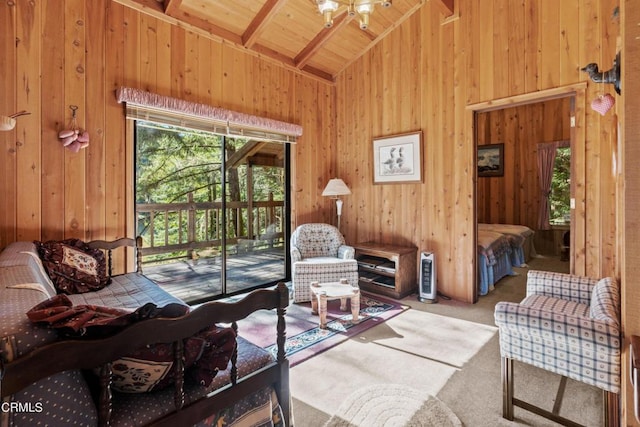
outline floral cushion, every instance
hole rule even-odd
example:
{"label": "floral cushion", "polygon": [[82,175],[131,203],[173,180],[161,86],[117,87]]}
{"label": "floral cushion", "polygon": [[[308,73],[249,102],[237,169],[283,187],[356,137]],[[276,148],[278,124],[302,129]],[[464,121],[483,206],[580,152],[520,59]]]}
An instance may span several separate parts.
{"label": "floral cushion", "polygon": [[[143,393],[162,389],[174,383],[176,371],[174,364],[173,344],[157,344],[143,348],[126,357],[117,360],[112,363],[112,389],[127,393]],[[187,378],[207,387],[209,386],[219,371],[226,369],[232,355],[236,348],[236,337],[234,331],[230,328],[223,328],[212,326],[185,340],[184,341],[184,366]]]}
{"label": "floral cushion", "polygon": [[[139,321],[156,318],[177,318],[185,315],[190,311],[188,306],[174,303],[158,308],[154,303],[148,303],[132,312],[125,309],[92,305],[80,305],[74,306],[67,295],[59,294],[34,306],[26,314],[31,322],[60,331],[61,335],[84,339],[90,339],[108,337]],[[112,389],[128,393],[141,393],[164,388],[175,381],[174,354],[174,343],[158,343],[141,348],[111,363],[112,373]],[[232,328],[224,328],[213,325],[183,340],[183,359],[186,377],[197,383],[208,387],[219,371],[226,368],[236,348],[236,335]],[[101,369],[97,368],[93,371],[98,374]]]}
{"label": "floral cushion", "polygon": [[91,248],[85,243],[78,239],[66,239],[68,240],[43,242],[34,241],[43,264],[56,289],[59,293],[76,294],[99,290],[103,288],[111,282],[106,273],[106,262],[104,254],[100,250]]}

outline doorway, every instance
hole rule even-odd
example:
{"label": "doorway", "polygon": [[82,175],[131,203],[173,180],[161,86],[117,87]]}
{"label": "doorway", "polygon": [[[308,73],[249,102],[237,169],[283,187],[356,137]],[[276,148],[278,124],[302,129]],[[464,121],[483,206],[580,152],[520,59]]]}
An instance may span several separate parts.
{"label": "doorway", "polygon": [[[573,273],[584,268],[584,207],[584,185],[584,160],[585,132],[584,128],[585,116],[584,110],[586,85],[580,84],[477,104],[468,107],[470,124],[473,128],[475,166],[478,171],[477,147],[503,145],[503,174],[487,177],[475,175],[475,237],[478,244],[478,223],[493,223],[526,225],[538,234],[535,241],[542,253],[550,252],[559,255],[564,231],[569,231],[568,271]],[[563,231],[549,230],[539,231],[538,216],[540,201],[542,195],[538,181],[537,144],[542,142],[569,146],[571,151],[570,209],[568,215],[563,215]],[[480,271],[481,261],[476,252],[476,264]],[[559,239],[554,239],[555,234],[559,234]]]}

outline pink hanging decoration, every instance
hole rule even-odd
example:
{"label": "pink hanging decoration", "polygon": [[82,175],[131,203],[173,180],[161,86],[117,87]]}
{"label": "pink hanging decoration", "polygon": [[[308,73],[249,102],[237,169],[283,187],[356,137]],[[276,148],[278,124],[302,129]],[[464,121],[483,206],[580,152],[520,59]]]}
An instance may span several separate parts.
{"label": "pink hanging decoration", "polygon": [[66,129],[59,132],[58,136],[63,146],[76,154],[80,149],[86,148],[89,144],[89,136],[88,131],[80,129],[77,125],[76,118],[76,112],[79,107],[72,105],[69,107],[72,111],[72,117],[69,129]]}

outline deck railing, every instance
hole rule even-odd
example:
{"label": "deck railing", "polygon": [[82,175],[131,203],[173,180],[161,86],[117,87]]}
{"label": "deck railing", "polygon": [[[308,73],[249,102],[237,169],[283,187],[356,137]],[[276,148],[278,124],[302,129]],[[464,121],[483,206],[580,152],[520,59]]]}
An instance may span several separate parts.
{"label": "deck railing", "polygon": [[[177,203],[158,203],[136,204],[137,218],[136,228],[144,241],[143,255],[150,255],[184,253],[178,256],[194,257],[198,250],[220,248],[223,243],[223,228],[222,202],[193,202],[193,195],[189,193],[187,202]],[[225,219],[227,232],[226,241],[227,245],[234,245],[237,251],[263,246],[270,247],[283,244],[284,234],[284,201],[274,201],[271,193],[268,201],[250,201],[246,202],[232,201],[226,202],[226,215]]]}

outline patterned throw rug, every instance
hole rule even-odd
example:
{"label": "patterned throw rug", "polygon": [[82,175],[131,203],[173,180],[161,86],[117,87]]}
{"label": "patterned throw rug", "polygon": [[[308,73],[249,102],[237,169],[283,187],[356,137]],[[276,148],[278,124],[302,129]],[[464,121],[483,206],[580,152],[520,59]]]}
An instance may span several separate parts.
{"label": "patterned throw rug", "polygon": [[[408,308],[395,301],[367,293],[361,293],[359,322],[354,324],[350,311],[344,312],[339,310],[340,300],[328,301],[327,329],[322,329],[318,327],[319,318],[317,314],[311,314],[311,303],[291,303],[287,310],[286,320],[287,336],[285,350],[291,366],[295,365],[340,343],[400,313]],[[268,316],[273,313],[258,313],[239,322],[239,334],[253,342],[263,347],[275,355],[276,351],[275,338],[272,334],[265,336],[265,331],[275,331],[275,316]]]}
{"label": "patterned throw rug", "polygon": [[378,385],[364,387],[356,390],[344,400],[336,412],[323,427],[461,427],[462,423],[454,413],[441,401],[435,397],[415,389],[399,384],[376,384]]}

